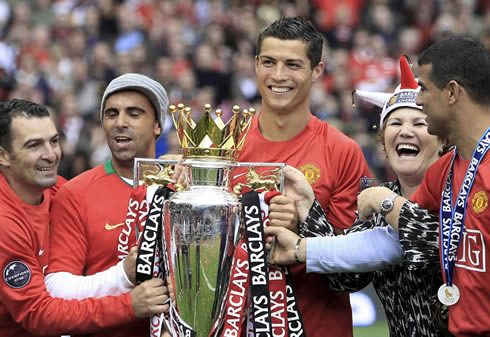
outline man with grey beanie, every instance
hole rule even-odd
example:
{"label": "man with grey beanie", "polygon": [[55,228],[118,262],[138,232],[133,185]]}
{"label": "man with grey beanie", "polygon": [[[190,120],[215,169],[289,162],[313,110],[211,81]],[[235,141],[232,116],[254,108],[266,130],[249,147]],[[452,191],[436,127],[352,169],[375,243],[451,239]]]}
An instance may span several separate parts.
{"label": "man with grey beanie", "polygon": [[[137,190],[132,188],[134,157],[155,158],[155,142],[161,136],[168,105],[168,97],[162,85],[148,77],[140,74],[130,73],[119,76],[111,81],[103,94],[100,110],[100,118],[112,156],[106,163],[85,172],[66,183],[59,191],[53,202],[50,239],[51,251],[46,281],[49,291],[55,296],[74,298],[85,296],[117,295],[133,288],[135,264],[123,264],[122,260],[129,254],[134,258],[136,251],[133,247],[136,241],[133,221],[128,220],[131,216],[135,222],[141,217],[146,204],[144,200],[133,199],[132,192]],[[97,332],[90,336],[149,336],[149,320],[140,320],[135,323]],[[98,273],[102,275],[98,282],[90,285],[78,283],[82,275],[91,275]],[[111,267],[108,272],[101,273]]]}
{"label": "man with grey beanie", "polygon": [[100,120],[103,121],[104,117],[104,106],[106,101],[109,96],[116,92],[121,91],[134,90],[139,92],[146,96],[151,103],[155,111],[155,116],[162,131],[165,124],[166,113],[168,106],[168,99],[166,91],[161,84],[144,75],[133,73],[128,73],[114,79],[110,82],[103,95],[100,110]]}

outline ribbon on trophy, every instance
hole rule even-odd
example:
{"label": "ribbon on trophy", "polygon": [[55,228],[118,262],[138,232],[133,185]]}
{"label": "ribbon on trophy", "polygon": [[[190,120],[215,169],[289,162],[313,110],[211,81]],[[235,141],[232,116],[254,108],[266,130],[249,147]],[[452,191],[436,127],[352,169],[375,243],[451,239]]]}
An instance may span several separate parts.
{"label": "ribbon on trophy", "polygon": [[455,203],[453,208],[453,167],[457,152],[457,147],[454,152],[444,190],[442,194],[440,210],[440,220],[441,252],[442,266],[444,273],[445,283],[438,289],[438,298],[441,303],[446,306],[451,306],[458,302],[460,295],[459,290],[453,282],[453,275],[459,247],[464,230],[464,224],[468,197],[470,193],[479,165],[490,147],[490,126],[480,139],[475,149],[469,164]]}
{"label": "ribbon on trophy", "polygon": [[[165,199],[167,199],[171,191],[168,187],[158,187],[153,196],[148,212],[147,220],[138,239],[138,253],[136,263],[136,281],[140,283],[151,278],[160,276],[160,259],[162,252],[160,245],[161,239],[161,228],[162,212]],[[161,335],[164,316],[161,314],[152,316],[150,325],[151,335],[157,336]]]}
{"label": "ribbon on trophy", "polygon": [[[241,199],[243,208],[243,222],[245,226],[245,236],[235,250],[233,264],[228,293],[220,314],[209,336],[235,337],[242,336],[287,336],[305,336],[303,324],[292,285],[292,281],[287,267],[269,266],[267,262],[267,254],[265,250],[265,240],[263,228],[268,224],[268,205],[271,198],[280,192],[261,192],[251,191],[244,194]],[[242,328],[246,329],[244,334]]]}
{"label": "ribbon on trophy", "polygon": [[[162,219],[164,203],[175,190],[168,186],[159,186],[153,195],[152,200],[147,213],[146,221],[140,229],[140,234],[138,240],[138,253],[136,263],[136,281],[140,283],[152,278],[156,277],[169,280],[168,275],[169,269],[167,251],[165,245],[165,240],[161,240],[165,235],[165,226]],[[150,323],[150,336],[161,336],[163,332],[162,328],[164,324],[173,336],[181,336],[192,337],[196,335],[192,328],[181,319],[172,301],[169,299],[170,308],[168,312],[152,316]],[[146,185],[136,187],[136,189],[150,193],[150,189],[145,189]],[[136,192],[139,198],[141,192]]]}
{"label": "ribbon on trophy", "polygon": [[[143,184],[133,188],[128,203],[128,210],[125,221],[127,237],[139,246],[136,265],[136,281],[140,283],[153,277],[160,277],[165,269],[160,267],[166,259],[161,259],[162,253],[161,241],[162,229],[161,222],[163,204],[173,190],[168,187],[159,187],[154,193],[151,204],[147,203],[147,194],[150,195],[154,191],[153,186],[148,186]],[[162,324],[165,319],[164,314],[152,316],[150,324],[150,336],[160,336],[162,331]]]}
{"label": "ribbon on trophy", "polygon": [[270,309],[271,301],[269,290],[269,280],[265,247],[264,226],[262,220],[262,215],[258,193],[253,191],[242,194],[243,216],[243,220],[245,227],[249,265],[250,289],[250,308],[253,318],[253,332],[254,336],[272,336],[271,315]]}
{"label": "ribbon on trophy", "polygon": [[[287,331],[288,336],[303,337],[305,336],[304,326],[294,292],[291,275],[288,267],[284,266],[275,266],[269,265],[268,275],[269,277],[269,289],[271,300],[271,316],[272,336],[285,336]],[[266,227],[269,223],[269,205],[272,198],[280,193],[276,191],[264,192],[259,194],[260,202],[260,206],[262,210],[263,222]]]}
{"label": "ribbon on trophy", "polygon": [[154,273],[159,267],[159,261],[161,249],[160,245],[161,239],[162,215],[164,202],[169,196],[172,190],[167,187],[159,187],[155,192],[151,203],[145,225],[139,239],[138,253],[136,263],[136,281],[140,283],[153,277],[157,277]]}
{"label": "ribbon on trophy", "polygon": [[[128,238],[128,246],[131,247],[135,244],[137,244],[138,238],[138,233],[144,228],[147,214],[148,214],[148,203],[146,199],[147,187],[146,185],[141,185],[132,189],[128,204],[128,211],[126,215],[125,222],[125,226],[123,232]],[[125,254],[120,256],[121,259],[125,258],[129,252]],[[133,232],[133,227],[134,229],[134,235]]]}
{"label": "ribbon on trophy", "polygon": [[[242,196],[242,220],[245,227],[245,236],[234,251],[231,275],[227,292],[218,317],[209,336],[236,337],[243,336],[287,336],[305,336],[303,324],[293,289],[291,277],[287,267],[268,266],[263,227],[269,223],[268,206],[270,199],[280,192],[261,192],[249,191]],[[156,277],[165,278],[173,283],[170,272],[166,243],[169,230],[168,223],[162,219],[164,202],[174,191],[168,187],[159,187],[154,193],[151,204],[145,203],[147,193],[151,193],[144,184],[132,190],[128,210],[127,223],[135,226],[141,234],[138,239],[139,248],[136,266],[136,281],[141,282]],[[150,323],[150,336],[162,336],[164,323],[171,336],[193,337],[197,334],[180,316],[173,302],[169,301],[170,308],[168,312],[152,316]],[[146,206],[147,214],[142,214]]]}
{"label": "ribbon on trophy", "polygon": [[225,296],[225,300],[222,304],[220,314],[214,324],[209,336],[232,336],[236,337],[240,336],[245,316],[246,306],[248,300],[249,278],[249,265],[246,238],[243,238],[240,242],[234,253],[232,263],[232,270],[227,294]]}

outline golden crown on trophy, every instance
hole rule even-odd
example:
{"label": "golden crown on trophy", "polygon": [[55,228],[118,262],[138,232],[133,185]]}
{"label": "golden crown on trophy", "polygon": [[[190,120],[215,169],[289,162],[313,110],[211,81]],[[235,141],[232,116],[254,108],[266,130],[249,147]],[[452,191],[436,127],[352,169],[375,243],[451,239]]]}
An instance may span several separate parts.
{"label": "golden crown on trophy", "polygon": [[[236,105],[232,107],[233,115],[226,124],[221,118],[222,112],[221,108],[215,110],[216,119],[211,116],[212,108],[210,104],[204,104],[204,114],[197,124],[194,121],[191,117],[192,110],[181,103],[176,106],[172,104],[169,109],[172,116],[182,150],[184,158],[198,157],[199,158],[216,158],[230,160],[235,160],[244,143],[247,134],[251,125],[252,117],[255,113],[255,108],[245,109],[240,113],[240,107]],[[178,112],[178,117],[176,118],[176,112]]]}

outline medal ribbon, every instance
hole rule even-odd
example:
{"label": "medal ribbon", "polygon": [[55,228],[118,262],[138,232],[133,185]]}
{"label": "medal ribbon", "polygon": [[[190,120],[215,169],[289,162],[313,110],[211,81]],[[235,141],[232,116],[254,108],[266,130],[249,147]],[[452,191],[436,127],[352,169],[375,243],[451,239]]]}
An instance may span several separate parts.
{"label": "medal ribbon", "polygon": [[480,163],[484,157],[490,145],[490,126],[480,139],[475,149],[467,170],[454,207],[452,199],[453,167],[455,158],[457,154],[457,147],[454,152],[444,190],[442,194],[440,212],[441,257],[443,262],[443,267],[447,285],[452,285],[452,279],[457,258],[457,254],[461,239],[463,235],[467,203],[467,199],[469,195]]}

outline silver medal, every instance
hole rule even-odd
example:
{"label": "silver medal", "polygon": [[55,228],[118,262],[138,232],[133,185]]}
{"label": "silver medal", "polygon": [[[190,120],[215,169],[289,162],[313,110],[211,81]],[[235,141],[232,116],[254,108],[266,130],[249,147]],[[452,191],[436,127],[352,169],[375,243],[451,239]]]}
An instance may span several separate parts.
{"label": "silver medal", "polygon": [[459,301],[460,295],[459,289],[454,284],[452,285],[443,284],[439,289],[437,294],[438,296],[439,301],[443,304],[447,306],[449,306],[453,305]]}

